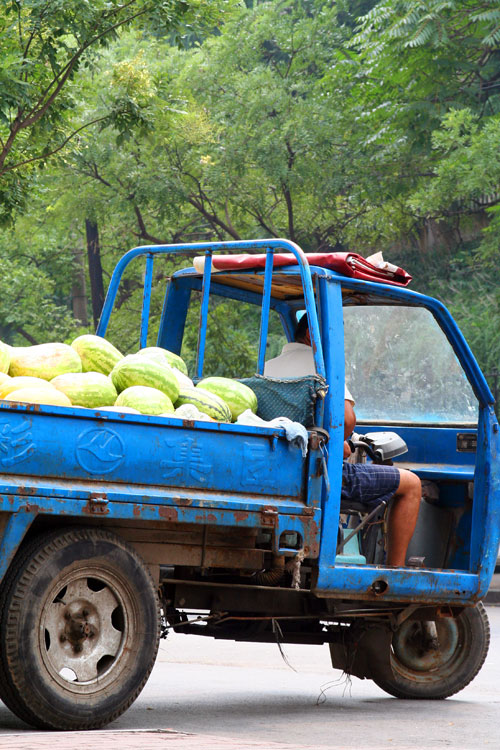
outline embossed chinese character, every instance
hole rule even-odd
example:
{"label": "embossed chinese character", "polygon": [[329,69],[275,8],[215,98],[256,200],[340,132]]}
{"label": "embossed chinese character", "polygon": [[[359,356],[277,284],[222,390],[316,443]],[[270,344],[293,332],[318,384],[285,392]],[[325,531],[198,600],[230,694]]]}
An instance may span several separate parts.
{"label": "embossed chinese character", "polygon": [[258,444],[244,443],[243,451],[244,465],[244,471],[242,481],[243,485],[254,485],[269,482],[268,471],[268,462],[269,456],[268,447],[263,444]]}
{"label": "embossed chinese character", "polygon": [[161,461],[161,465],[162,469],[166,469],[163,474],[164,479],[177,478],[185,478],[190,477],[198,482],[206,482],[212,470],[212,464],[205,461],[202,456],[201,447],[196,444],[195,440],[191,438],[187,438],[180,445],[175,443],[166,443],[167,447],[172,452],[172,457]]}

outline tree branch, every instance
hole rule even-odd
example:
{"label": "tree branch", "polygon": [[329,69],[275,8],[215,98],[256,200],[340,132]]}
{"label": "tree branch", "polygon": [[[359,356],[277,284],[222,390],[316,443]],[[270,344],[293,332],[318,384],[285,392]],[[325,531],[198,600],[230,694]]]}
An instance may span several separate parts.
{"label": "tree branch", "polygon": [[141,212],[138,206],[134,203],[133,205],[134,211],[136,215],[139,228],[139,233],[134,233],[139,237],[148,241],[155,244],[168,244],[164,241],[152,235],[147,231],[143,217]]}
{"label": "tree branch", "polygon": [[63,149],[70,140],[81,131],[86,128],[108,118],[104,116],[86,123],[74,131],[56,148],[49,152],[35,156],[2,169],[1,167],[3,162],[0,159],[0,175],[16,169],[27,164],[46,158],[53,155]]}
{"label": "tree branch", "polygon": [[18,326],[15,330],[23,336],[29,343],[33,345],[37,345],[38,341],[35,339],[27,332],[22,327]]}

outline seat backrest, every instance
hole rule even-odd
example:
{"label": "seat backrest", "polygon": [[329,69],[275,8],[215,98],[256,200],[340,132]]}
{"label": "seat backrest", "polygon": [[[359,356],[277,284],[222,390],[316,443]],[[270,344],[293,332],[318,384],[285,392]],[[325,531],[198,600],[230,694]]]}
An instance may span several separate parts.
{"label": "seat backrest", "polygon": [[283,416],[302,424],[308,429],[314,426],[315,405],[318,398],[324,398],[328,387],[324,379],[317,375],[311,375],[295,378],[271,378],[259,375],[255,375],[251,377],[239,379],[243,384],[248,385],[256,393],[258,401],[257,415],[267,421]]}

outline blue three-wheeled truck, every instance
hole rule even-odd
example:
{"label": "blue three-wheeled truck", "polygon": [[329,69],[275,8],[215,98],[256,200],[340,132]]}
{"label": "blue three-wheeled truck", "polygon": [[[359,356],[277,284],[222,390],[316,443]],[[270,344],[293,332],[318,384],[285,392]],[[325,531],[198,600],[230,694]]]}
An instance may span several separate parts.
{"label": "blue three-wheeled truck", "polygon": [[[219,304],[241,313],[227,318],[257,325],[253,371],[238,374],[258,394],[258,415],[267,422],[281,415],[307,428],[306,451],[282,426],[220,423],[75,408],[0,402],[0,603],[0,697],[15,714],[35,728],[88,729],[104,726],[125,711],[141,691],[155,662],[159,639],[169,631],[242,641],[330,645],[332,668],[373,681],[398,698],[445,698],[464,688],[482,667],[489,645],[489,626],[482,600],[488,589],[498,555],[500,502],[499,431],[491,392],[461,333],[441,303],[400,286],[341,274],[315,258],[314,266],[298,246],[283,239],[243,242],[140,247],[126,253],[114,271],[97,334],[105,336],[124,270],[137,256],[145,264],[140,339],[180,354],[186,337],[198,342],[194,379],[211,374],[204,365],[210,346],[210,319]],[[341,504],[344,433],[344,382],[356,400],[355,460],[388,463],[413,470],[421,479],[423,491],[418,521],[404,568],[385,564],[386,503],[367,514],[362,506]],[[300,316],[308,317],[316,374],[300,378],[271,378],[263,376],[267,342],[291,341]],[[177,270],[168,280],[155,342],[148,331],[156,264],[199,254],[203,263]],[[234,253],[266,256],[259,266],[249,261],[215,270],[214,259]],[[291,255],[286,265],[274,264],[276,253]]]}

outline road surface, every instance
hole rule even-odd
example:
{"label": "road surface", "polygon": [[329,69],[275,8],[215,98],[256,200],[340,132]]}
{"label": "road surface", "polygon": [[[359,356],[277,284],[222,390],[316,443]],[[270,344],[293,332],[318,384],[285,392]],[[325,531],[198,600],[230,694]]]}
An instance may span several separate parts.
{"label": "road surface", "polygon": [[330,670],[327,646],[285,646],[286,664],[275,645],[234,643],[174,634],[161,644],[158,660],[146,688],[131,709],[104,731],[81,733],[41,733],[30,729],[0,704],[0,750],[35,750],[74,748],[91,742],[92,750],[140,748],[144,750],[190,750],[194,748],[206,750],[293,750],[297,748],[372,749],[424,750],[437,748],[475,750],[500,747],[500,692],[498,688],[500,669],[500,607],[488,607],[492,630],[492,640],[487,662],[474,682],[455,697],[444,701],[400,701],[387,695],[370,681],[344,680],[340,672]]}

